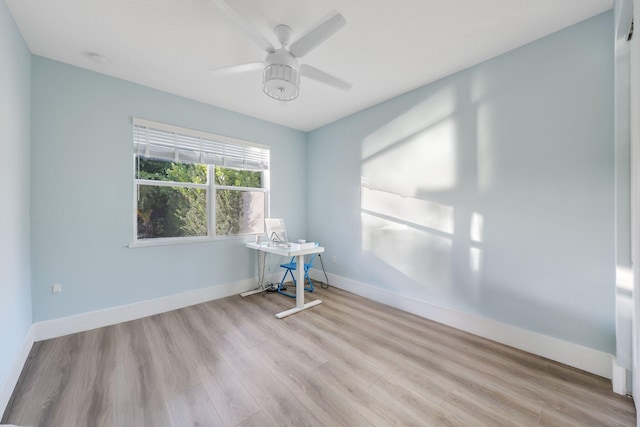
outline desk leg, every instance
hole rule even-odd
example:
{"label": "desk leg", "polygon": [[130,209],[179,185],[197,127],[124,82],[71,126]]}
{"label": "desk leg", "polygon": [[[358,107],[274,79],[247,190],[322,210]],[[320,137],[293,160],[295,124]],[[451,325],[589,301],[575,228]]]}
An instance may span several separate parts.
{"label": "desk leg", "polygon": [[305,286],[304,277],[304,255],[298,255],[296,261],[297,265],[297,269],[296,273],[297,277],[296,298],[296,308],[303,309],[304,307],[305,292],[304,290]]}
{"label": "desk leg", "polygon": [[296,261],[297,266],[296,271],[297,276],[296,297],[296,307],[276,314],[276,318],[282,318],[306,309],[312,307],[321,303],[321,300],[315,300],[305,304],[304,299],[305,294],[304,267],[304,255],[298,255]]}
{"label": "desk leg", "polygon": [[240,296],[244,298],[245,297],[253,295],[258,293],[262,293],[264,289],[258,288],[256,289],[255,289],[241,293]]}

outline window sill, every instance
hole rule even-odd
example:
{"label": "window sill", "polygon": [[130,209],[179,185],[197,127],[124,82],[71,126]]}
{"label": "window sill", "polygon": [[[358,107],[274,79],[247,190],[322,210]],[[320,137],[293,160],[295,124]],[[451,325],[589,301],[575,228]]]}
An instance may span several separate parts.
{"label": "window sill", "polygon": [[161,246],[168,246],[199,243],[206,243],[230,240],[242,240],[246,242],[254,242],[256,234],[244,234],[242,235],[225,236],[205,237],[173,238],[160,238],[144,240],[139,240],[132,242],[125,247],[127,247],[132,249],[137,248]]}

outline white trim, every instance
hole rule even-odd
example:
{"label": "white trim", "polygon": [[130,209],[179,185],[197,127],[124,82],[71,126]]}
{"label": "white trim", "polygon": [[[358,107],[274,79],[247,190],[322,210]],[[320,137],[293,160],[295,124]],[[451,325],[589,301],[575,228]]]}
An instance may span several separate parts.
{"label": "white trim", "polygon": [[211,236],[193,236],[189,237],[180,237],[160,238],[140,239],[136,239],[126,247],[131,248],[138,248],[143,247],[162,246],[183,244],[200,243],[210,242],[214,241],[219,240]]}
{"label": "white trim", "polygon": [[214,183],[214,187],[218,190],[229,190],[233,191],[254,192],[262,192],[267,193],[266,188],[262,187],[246,187],[236,186],[218,185]]}
{"label": "white trim", "polygon": [[[612,358],[611,354],[538,333],[516,327],[491,319],[432,304],[428,302],[400,295],[368,284],[345,278],[335,274],[327,273],[331,285],[364,297],[443,324],[537,355],[610,379],[612,378]],[[319,270],[311,269],[310,274],[313,280],[324,281],[324,274]]]}
{"label": "white trim", "polygon": [[34,334],[35,329],[33,325],[32,325],[27,332],[23,344],[22,348],[16,359],[12,368],[3,384],[1,385],[0,392],[0,417],[4,414],[14,389],[18,381],[23,368],[26,362],[34,342],[35,332]]}
{"label": "white trim", "polygon": [[611,380],[612,384],[612,388],[615,393],[622,395],[626,395],[629,391],[627,380],[627,369],[618,365],[617,361],[614,356],[612,359],[612,376]]}
{"label": "white trim", "polygon": [[125,246],[132,249],[137,248],[186,244],[200,243],[204,243],[237,239],[242,239],[246,243],[253,241],[256,235],[262,235],[265,233],[244,233],[246,234],[228,235],[196,236],[186,237],[153,238],[147,239],[139,239]]}
{"label": "white trim", "polygon": [[36,322],[32,324],[26,335],[22,349],[16,359],[13,366],[0,390],[0,417],[5,411],[18,380],[26,362],[34,342],[53,338],[137,319],[237,294],[252,289],[256,286],[256,279],[252,278],[231,283],[213,286],[205,288],[134,303],[51,320]]}
{"label": "white trim", "polygon": [[[207,170],[208,184],[189,183],[170,181],[149,180],[136,178],[136,158],[134,154],[134,164],[133,203],[132,240],[128,247],[132,248],[156,246],[164,246],[178,244],[208,242],[232,238],[252,236],[264,233],[264,231],[256,233],[246,233],[234,235],[216,235],[216,200],[218,190],[225,190],[264,193],[264,203],[265,219],[268,215],[270,199],[269,175],[267,170],[261,171],[262,177],[262,187],[246,187],[217,185],[214,178],[215,170],[215,165],[208,165]],[[141,185],[148,186],[191,188],[206,190],[207,236],[168,237],[145,239],[139,239],[137,233],[138,215],[138,192]]]}
{"label": "white trim", "polygon": [[[638,24],[640,24],[640,1],[634,0],[633,5],[633,19],[636,26],[635,33],[630,42],[630,110],[631,118],[630,122],[631,128],[631,210],[632,260],[634,283],[632,293],[633,297],[632,320],[632,368],[633,373],[632,384],[632,392],[637,413],[640,413],[640,365],[640,348],[638,323],[640,319],[640,272],[638,268],[640,261],[640,252],[639,248],[640,236],[640,224],[638,220],[638,214],[640,210],[640,171],[638,167],[640,156],[640,130],[637,119],[640,113],[640,81],[638,77],[640,70],[640,52]],[[640,416],[638,416],[636,425],[640,427]]]}
{"label": "white trim", "polygon": [[257,279],[251,278],[232,283],[218,285],[163,297],[76,315],[33,323],[34,334],[33,341],[39,341],[129,321],[221,298],[241,293],[255,287]]}
{"label": "white trim", "polygon": [[203,184],[186,182],[168,181],[153,180],[143,179],[139,179],[135,179],[137,185],[164,187],[189,188],[201,189],[208,190],[210,187],[209,183]]}
{"label": "white trim", "polygon": [[[535,354],[611,379],[613,371],[612,356],[606,353],[505,324],[489,319],[438,306],[383,290],[370,285],[341,277],[327,272],[332,287],[336,287],[435,321]],[[224,284],[96,311],[34,323],[28,331],[21,351],[0,391],[0,413],[4,412],[34,342],[133,320],[240,293],[255,288],[257,279],[253,278],[232,283]],[[313,269],[309,271],[313,280],[324,280],[323,272]],[[267,276],[275,282],[279,274],[273,273]]]}

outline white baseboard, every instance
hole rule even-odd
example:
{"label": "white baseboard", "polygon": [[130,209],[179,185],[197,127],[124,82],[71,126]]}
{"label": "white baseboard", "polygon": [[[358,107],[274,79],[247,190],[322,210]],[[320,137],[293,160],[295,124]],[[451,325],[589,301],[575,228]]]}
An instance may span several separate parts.
{"label": "white baseboard", "polygon": [[[335,274],[327,273],[331,285],[364,297],[443,324],[537,355],[607,378],[612,380],[613,368],[613,358],[611,354],[549,336],[516,327],[484,317],[456,310],[435,305],[428,302],[400,295],[368,284],[345,278]],[[321,271],[312,269],[309,273],[313,280],[325,281],[325,277]]]}
{"label": "white baseboard", "polygon": [[34,340],[39,341],[102,327],[129,321],[173,310],[208,301],[226,297],[252,289],[256,286],[256,279],[247,279],[233,283],[218,285],[163,297],[76,315],[38,322],[32,325],[35,333]]}
{"label": "white baseboard", "polygon": [[86,313],[50,320],[37,322],[31,325],[25,338],[22,350],[16,359],[13,367],[6,380],[0,389],[0,418],[4,412],[24,366],[34,342],[111,325],[165,312],[212,300],[234,295],[252,289],[256,286],[256,279],[249,279],[231,283],[218,285],[163,297]]}
{"label": "white baseboard", "polygon": [[629,386],[627,382],[627,369],[623,367],[618,365],[616,357],[613,357],[612,364],[612,375],[611,380],[612,384],[612,388],[615,393],[622,395],[626,395],[631,392]]}
{"label": "white baseboard", "polygon": [[[331,285],[378,302],[514,347],[541,356],[611,379],[622,378],[621,374],[613,376],[614,370],[614,362],[610,354],[478,316],[434,305],[427,302],[410,298],[381,289],[374,286],[328,273]],[[232,283],[214,286],[159,298],[61,318],[33,323],[24,340],[23,347],[0,391],[0,414],[4,412],[34,342],[133,320],[240,293],[255,288],[256,279],[248,279]],[[324,275],[319,271],[311,269],[310,274],[313,280],[324,281]],[[269,276],[269,281],[279,281],[278,275],[274,274]],[[613,384],[620,390],[625,387]]]}
{"label": "white baseboard", "polygon": [[35,332],[34,334],[35,329],[32,325],[27,332],[22,348],[16,359],[12,368],[0,389],[0,419],[6,410],[6,409],[14,389],[18,381],[23,368],[26,362],[34,342]]}

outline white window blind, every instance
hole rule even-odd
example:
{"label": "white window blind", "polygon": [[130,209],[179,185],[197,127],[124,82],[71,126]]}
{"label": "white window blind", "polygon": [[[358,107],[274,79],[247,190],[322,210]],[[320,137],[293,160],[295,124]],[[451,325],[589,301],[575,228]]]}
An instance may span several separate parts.
{"label": "white window blind", "polygon": [[252,170],[269,170],[269,147],[232,138],[155,122],[142,119],[133,118],[134,130],[134,153],[141,156],[186,163],[197,163]]}

